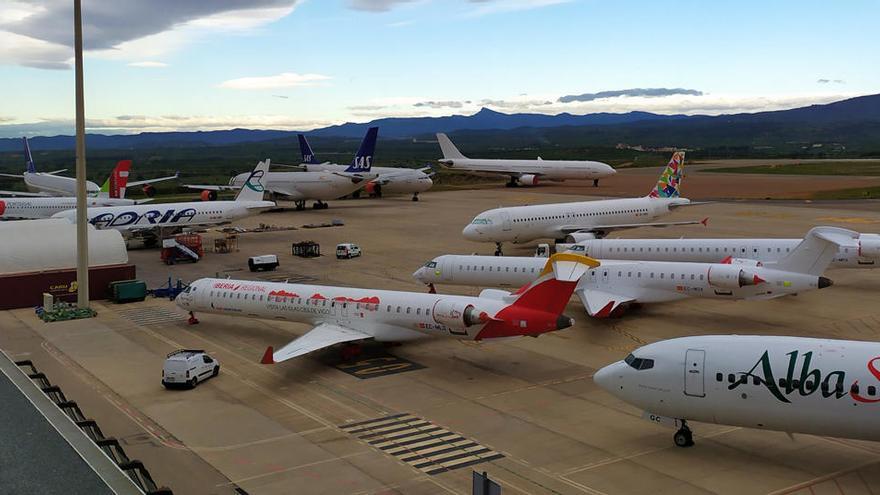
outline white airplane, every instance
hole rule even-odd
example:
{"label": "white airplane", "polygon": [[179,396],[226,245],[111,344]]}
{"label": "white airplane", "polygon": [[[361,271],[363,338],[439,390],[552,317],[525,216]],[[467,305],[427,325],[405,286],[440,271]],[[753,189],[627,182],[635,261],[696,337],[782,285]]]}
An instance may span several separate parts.
{"label": "white airplane", "polygon": [[191,312],[204,312],[309,323],[315,328],[276,351],[270,346],[263,357],[263,363],[280,362],[340,343],[370,339],[399,342],[431,337],[445,337],[463,340],[479,340],[520,336],[533,336],[570,327],[574,322],[562,313],[580,277],[591,267],[599,266],[597,261],[577,255],[557,254],[546,261],[540,276],[513,294],[497,290],[486,290],[476,297],[340,287],[205,278],[194,281],[176,300],[178,306]]}
{"label": "white airplane", "polygon": [[602,237],[615,230],[648,226],[659,227],[705,223],[707,219],[700,221],[666,222],[651,222],[660,217],[668,214],[675,208],[696,204],[685,198],[679,197],[683,171],[684,152],[675,152],[655,186],[647,196],[640,198],[614,199],[499,208],[485,211],[476,216],[463,230],[463,235],[466,239],[477,242],[496,242],[496,255],[502,255],[502,242],[523,243],[543,238],[567,239],[573,242]]}
{"label": "white airplane", "polygon": [[[760,261],[766,266],[777,261],[790,253],[803,240],[777,238],[727,239],[690,238],[669,239],[604,239],[584,240],[576,244],[556,244],[557,252],[573,250],[598,259],[661,261],[719,262],[729,257]],[[871,268],[880,267],[880,234],[872,234],[860,233],[856,246],[843,245],[832,260],[831,268]]]}
{"label": "white airplane", "polygon": [[616,174],[616,170],[604,163],[594,161],[544,160],[539,157],[535,160],[501,159],[472,159],[464,156],[444,133],[436,133],[444,158],[437,161],[449,169],[480,174],[489,174],[500,175],[509,177],[508,187],[514,187],[518,185],[531,186],[537,185],[539,181],[545,180],[554,181],[563,181],[567,179],[592,179],[595,187],[598,187],[599,180]]}
{"label": "white airplane", "polygon": [[[263,200],[265,179],[269,166],[269,160],[259,163],[250,174],[234,201],[202,201],[141,205],[88,208],[89,222],[99,229],[116,229],[128,234],[141,233],[163,233],[165,229],[178,229],[183,227],[206,226],[228,223],[275,207],[275,202]],[[76,210],[68,210],[52,215],[52,218],[65,218],[73,224],[76,220]]]}
{"label": "white airplane", "polygon": [[682,448],[693,445],[692,432],[687,424],[688,420],[745,427],[876,441],[880,441],[880,424],[877,420],[880,400],[880,344],[873,342],[770,336],[713,335],[678,338],[654,343],[636,349],[623,360],[600,369],[594,376],[594,381],[611,394],[645,411],[643,418],[661,425],[675,428],[674,443]]}
{"label": "white airplane", "polygon": [[[30,192],[14,191],[0,191],[0,194],[8,196],[35,197],[71,197],[76,195],[76,178],[67,177],[56,175],[67,170],[65,169],[44,173],[37,172],[28,143],[27,138],[23,138],[24,153],[26,164],[26,171],[22,174],[10,174],[0,173],[4,177],[22,178]],[[150,184],[162,181],[177,179],[178,175],[172,176],[127,183],[127,187],[144,186],[144,191],[146,195],[151,197],[156,193]],[[93,182],[86,181],[87,194],[91,196],[101,196],[103,189]],[[122,187],[120,199],[124,197],[126,187]],[[125,160],[119,162],[117,166],[121,165]],[[130,168],[131,161],[127,160]]]}
{"label": "white airplane", "polygon": [[[395,167],[374,167],[370,170],[378,176],[366,182],[363,186],[364,190],[372,196],[380,197],[384,194],[412,194],[412,201],[419,201],[419,194],[431,188],[433,184],[431,177],[433,173],[430,168],[418,169]],[[344,172],[348,166],[320,161],[314,153],[306,138],[302,133],[298,135],[302,158],[301,167],[306,171],[312,172],[319,171]],[[360,194],[360,189],[351,194],[356,197]]]}
{"label": "white airplane", "polygon": [[[666,262],[603,260],[600,268],[591,270],[583,277],[575,291],[590,316],[603,318],[620,315],[630,304],[667,302],[693,297],[724,299],[769,299],[832,286],[831,279],[820,276],[842,245],[854,245],[859,233],[834,227],[816,227],[785,257],[768,267],[752,260],[732,259],[725,263]],[[445,255],[433,259],[412,275],[425,284],[448,284],[479,286],[517,286],[532,279],[543,263],[543,258]]]}
{"label": "white airplane", "polygon": [[[337,199],[351,194],[362,187],[365,181],[374,179],[375,175],[371,170],[378,132],[378,128],[374,127],[369,129],[351,165],[342,171],[292,172],[268,172],[266,179],[266,191],[271,193],[274,197],[283,196],[294,201],[297,210],[303,210],[307,200],[314,199],[313,209],[328,209],[327,200]],[[248,174],[240,174],[230,179],[228,186],[204,185],[186,185],[185,187],[202,190],[208,194],[203,194],[203,199],[216,200],[216,191],[240,189],[248,178]]]}

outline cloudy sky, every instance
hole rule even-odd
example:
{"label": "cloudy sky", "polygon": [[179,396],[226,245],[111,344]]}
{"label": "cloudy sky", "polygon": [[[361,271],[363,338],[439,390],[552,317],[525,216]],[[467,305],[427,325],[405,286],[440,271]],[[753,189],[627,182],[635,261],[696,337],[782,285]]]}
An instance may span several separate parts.
{"label": "cloudy sky", "polygon": [[[367,121],[377,117],[470,114],[484,106],[501,112],[577,113],[641,110],[663,113],[712,114],[787,108],[880,92],[880,38],[875,34],[880,5],[877,1],[706,1],[474,0],[83,0],[86,43],[86,105],[89,130],[104,133],[232,128],[308,129],[348,121]],[[71,0],[0,0],[0,76],[4,97],[0,109],[0,137],[71,133],[73,120],[72,13]]]}

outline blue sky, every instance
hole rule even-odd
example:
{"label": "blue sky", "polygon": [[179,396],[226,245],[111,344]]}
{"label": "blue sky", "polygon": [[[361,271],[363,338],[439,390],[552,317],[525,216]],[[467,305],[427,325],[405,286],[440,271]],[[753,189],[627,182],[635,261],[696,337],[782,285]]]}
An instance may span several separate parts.
{"label": "blue sky", "polygon": [[[86,27],[86,106],[90,130],[103,133],[243,127],[297,129],[390,116],[469,114],[484,106],[503,112],[577,113],[642,110],[664,113],[725,113],[787,108],[880,92],[880,65],[876,61],[880,41],[875,33],[880,3],[871,1],[822,2],[804,1],[753,2],[537,0],[125,0],[84,0]],[[10,0],[0,0],[0,78],[6,98],[0,109],[0,136],[70,132],[73,114],[69,0],[49,0],[36,4]],[[593,95],[561,102],[559,97],[584,94]],[[621,91],[648,88],[655,91]]]}

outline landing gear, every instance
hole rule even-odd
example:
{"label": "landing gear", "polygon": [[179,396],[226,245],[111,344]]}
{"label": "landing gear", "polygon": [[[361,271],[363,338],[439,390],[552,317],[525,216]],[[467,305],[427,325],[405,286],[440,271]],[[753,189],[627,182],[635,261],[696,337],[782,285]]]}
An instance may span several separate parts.
{"label": "landing gear", "polygon": [[188,325],[194,325],[199,324],[199,320],[196,317],[192,311],[189,312],[189,317],[187,321]]}
{"label": "landing gear", "polygon": [[362,354],[362,346],[358,344],[345,344],[341,350],[340,353],[341,358],[344,362],[348,362],[352,361]]}
{"label": "landing gear", "polygon": [[502,246],[500,242],[498,243],[496,243],[496,249],[494,255],[497,256],[503,256]]}
{"label": "landing gear", "polygon": [[361,190],[357,190],[351,194],[351,197],[354,199],[358,199],[360,198]]}
{"label": "landing gear", "polygon": [[299,200],[294,202],[296,211],[301,211],[305,209],[305,204],[306,204],[305,200]]}
{"label": "landing gear", "polygon": [[506,187],[518,187],[518,183],[516,178],[514,177],[510,177],[510,180],[507,184],[506,182]]}
{"label": "landing gear", "polygon": [[417,192],[413,194],[412,201],[417,202],[419,201],[419,193]]}
{"label": "landing gear", "polygon": [[434,285],[432,284],[434,283],[429,283],[428,285],[427,283],[428,289],[428,293],[431,294],[436,294],[436,290]]}
{"label": "landing gear", "polygon": [[598,187],[599,183],[599,179],[594,179],[593,182],[593,187]]}
{"label": "landing gear", "polygon": [[324,201],[317,200],[313,205],[313,209],[317,210],[330,208],[328,204],[323,202]]}
{"label": "landing gear", "polygon": [[694,444],[692,432],[687,425],[685,421],[682,421],[682,425],[680,429],[675,433],[673,439],[676,446],[684,448],[693,446]]}

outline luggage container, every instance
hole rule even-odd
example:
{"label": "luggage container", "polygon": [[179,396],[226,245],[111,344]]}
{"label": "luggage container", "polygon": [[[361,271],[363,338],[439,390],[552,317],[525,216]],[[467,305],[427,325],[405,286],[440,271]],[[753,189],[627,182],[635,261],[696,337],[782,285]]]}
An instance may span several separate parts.
{"label": "luggage container", "polygon": [[140,302],[145,300],[147,293],[147,288],[145,282],[138,280],[125,280],[111,283],[109,287],[110,291],[110,300],[116,303]]}

